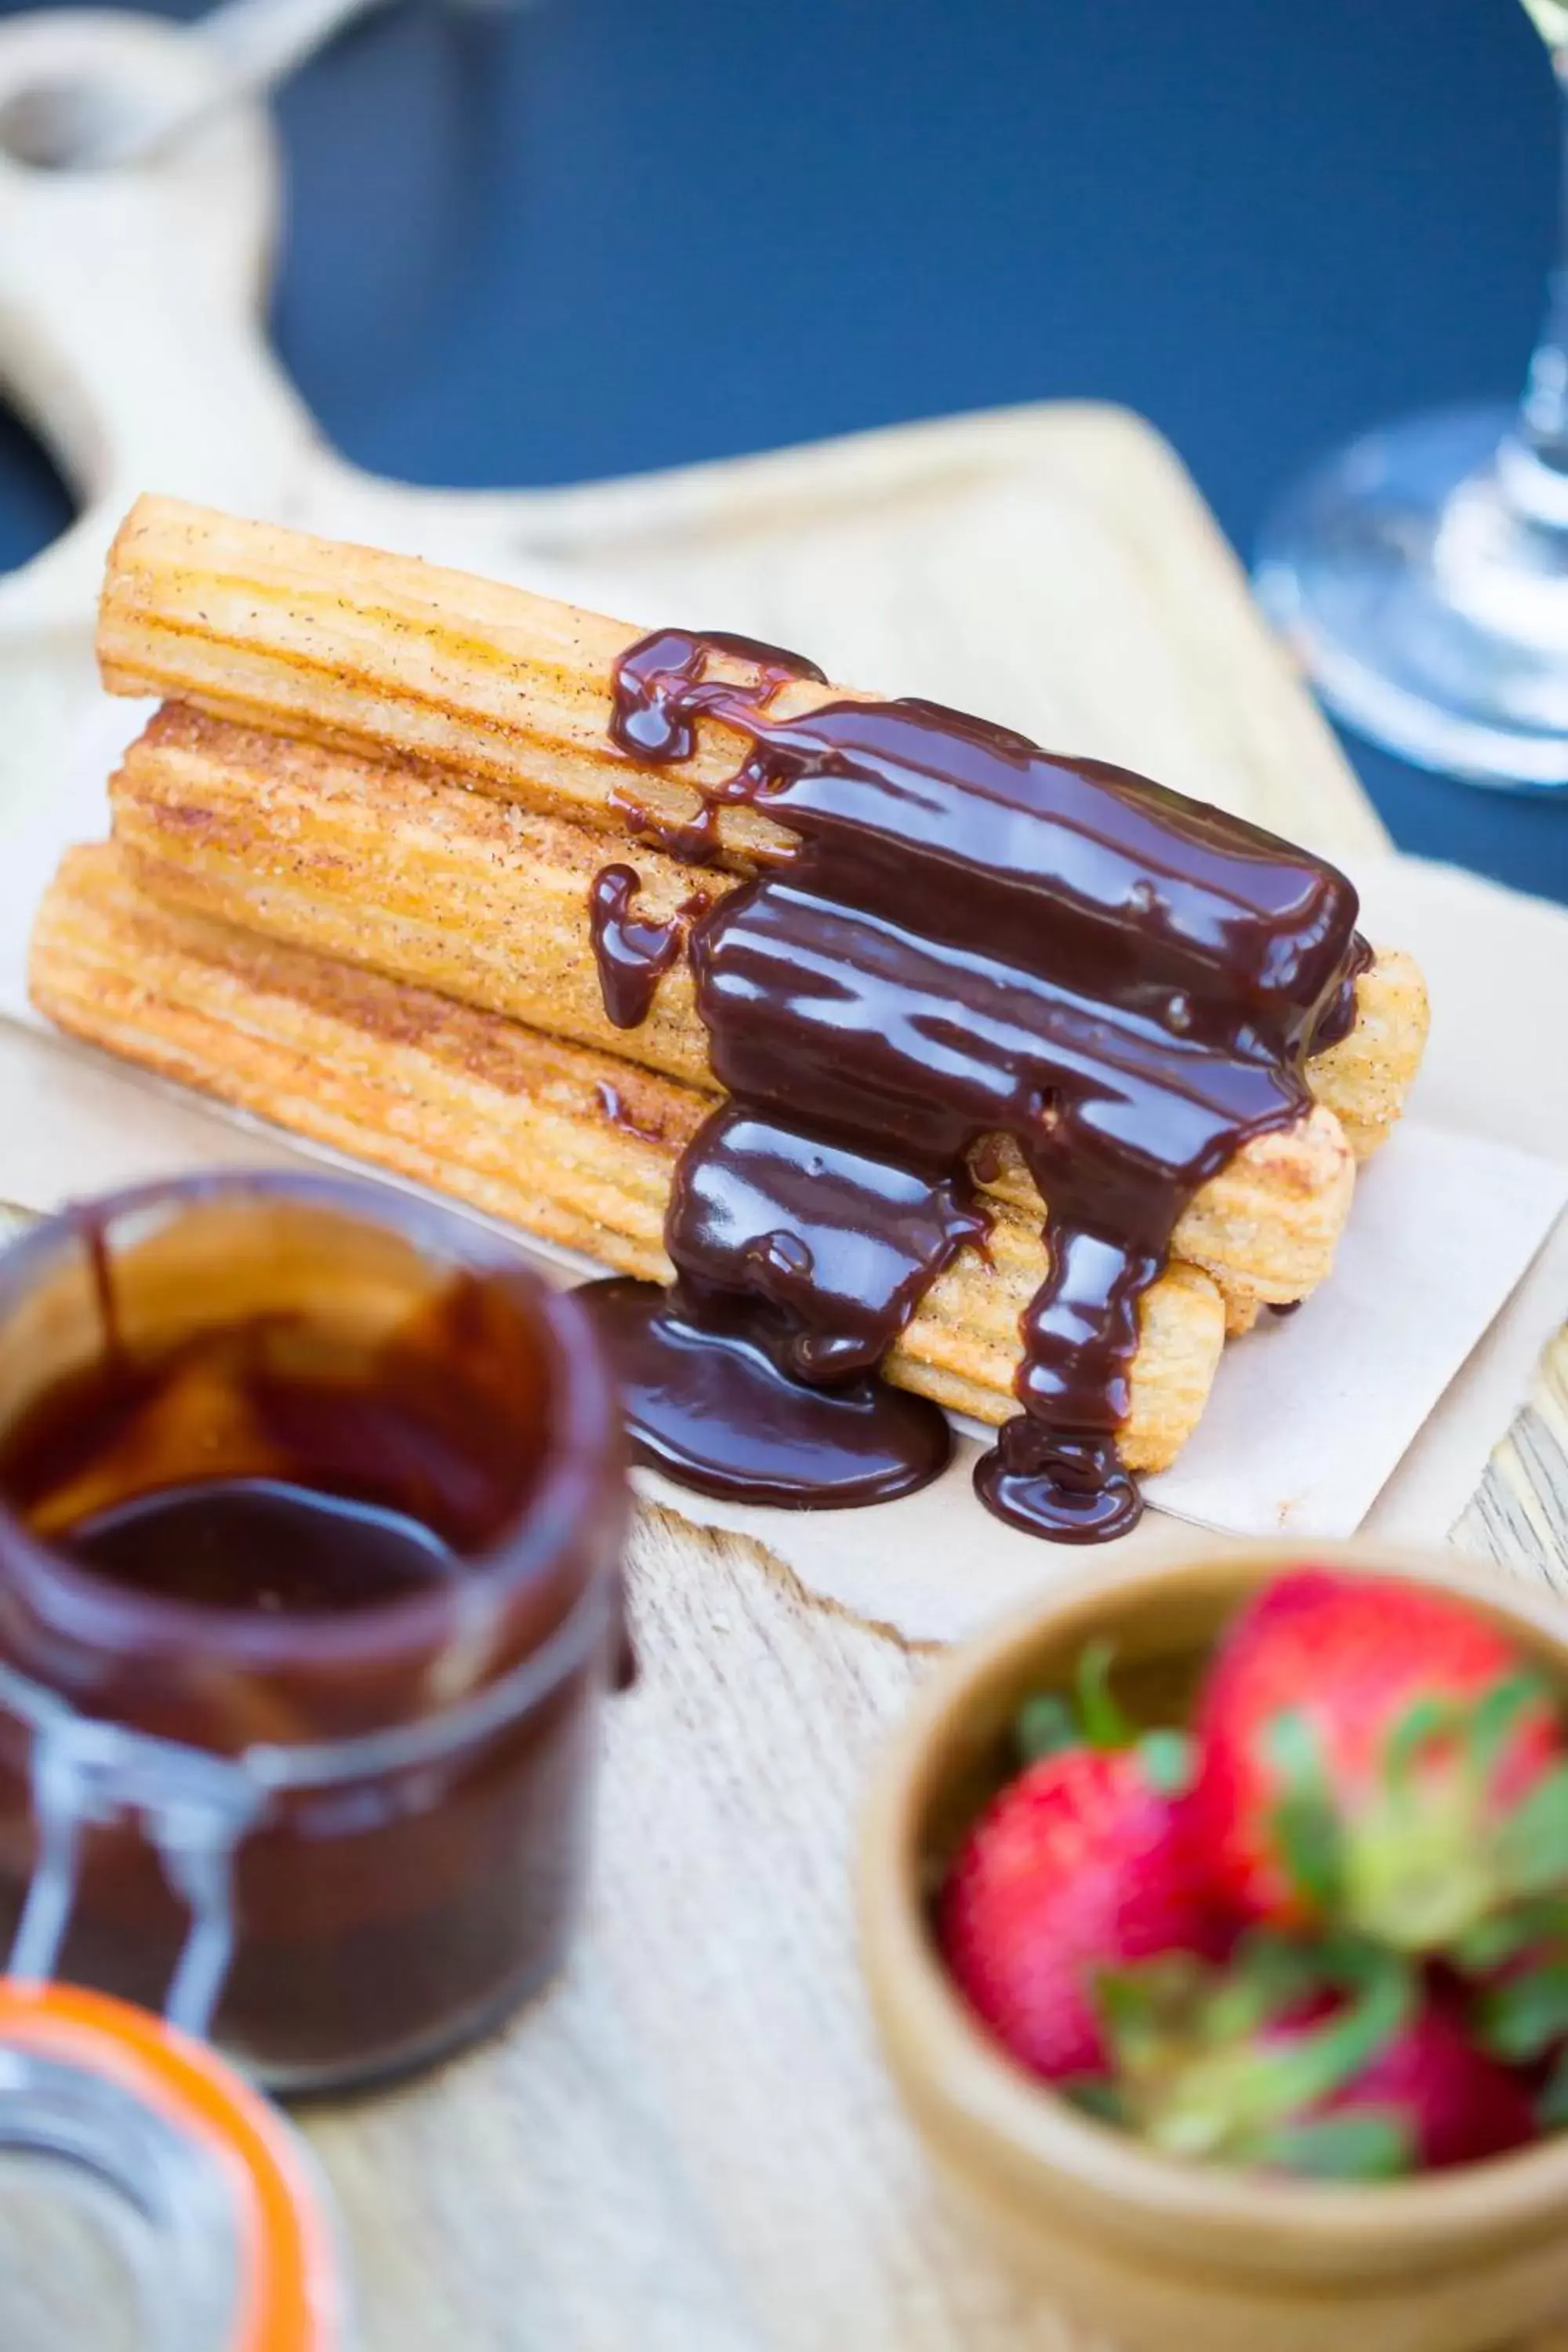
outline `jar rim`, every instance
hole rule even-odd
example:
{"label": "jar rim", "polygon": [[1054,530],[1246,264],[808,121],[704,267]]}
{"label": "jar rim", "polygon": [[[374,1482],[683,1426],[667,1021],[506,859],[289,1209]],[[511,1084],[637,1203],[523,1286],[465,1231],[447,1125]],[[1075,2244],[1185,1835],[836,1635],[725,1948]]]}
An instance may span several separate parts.
{"label": "jar rim", "polygon": [[[146,1211],[227,1199],[272,1198],[381,1225],[429,1254],[513,1285],[545,1346],[550,1391],[559,1415],[538,1484],[514,1519],[467,1563],[478,1572],[463,1585],[494,1609],[543,1576],[569,1549],[618,1477],[624,1457],[618,1399],[586,1312],[570,1291],[552,1288],[517,1242],[459,1210],[365,1177],[269,1170],[225,1169],[147,1181],[93,1198],[92,1214],[105,1231]],[[339,1616],[261,1615],[124,1588],[38,1537],[0,1499],[0,1520],[26,1604],[43,1623],[55,1624],[68,1603],[72,1642],[124,1657],[148,1659],[196,1648],[225,1667],[252,1673],[385,1665],[420,1649],[435,1654],[454,1629],[453,1587],[443,1585],[375,1602]],[[50,1252],[80,1225],[81,1212],[67,1205],[0,1248],[0,1316],[27,1286]],[[375,1731],[301,1744],[300,1751],[367,1744],[389,1735]],[[430,1721],[456,1711],[481,1691],[431,1710]],[[595,1564],[587,1581],[606,1582],[610,1570]]]}
{"label": "jar rim", "polygon": [[[153,2120],[205,2163],[236,2235],[231,2253],[237,2305],[222,2337],[237,2352],[329,2352],[342,2342],[346,2312],[329,2194],[308,2147],[276,2108],[214,2049],[144,2010],[86,1987],[0,1977],[0,2045],[13,2060],[11,2147],[95,2173],[116,2189],[129,2189],[122,2169],[133,2154],[116,2146],[124,2134],[113,2104]],[[58,2137],[59,2099],[26,2072],[39,2063],[63,2071],[69,2080],[69,2134]],[[175,2212],[174,2256],[191,2225]]]}

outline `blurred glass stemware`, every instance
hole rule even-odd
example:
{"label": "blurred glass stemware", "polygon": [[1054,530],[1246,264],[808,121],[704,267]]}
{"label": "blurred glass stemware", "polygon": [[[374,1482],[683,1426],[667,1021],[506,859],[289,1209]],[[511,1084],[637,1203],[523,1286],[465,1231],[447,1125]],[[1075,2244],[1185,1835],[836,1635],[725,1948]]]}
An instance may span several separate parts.
{"label": "blurred glass stemware", "polygon": [[[0,153],[38,170],[103,171],[148,163],[223,110],[246,100],[263,98],[361,18],[394,5],[392,0],[219,0],[187,26],[187,37],[205,52],[215,71],[210,87],[197,94],[176,85],[160,96],[89,77],[43,82],[13,94],[0,107]],[[518,0],[461,0],[477,11],[516,5]]]}
{"label": "blurred glass stemware", "polygon": [[84,78],[40,83],[10,96],[0,112],[0,149],[16,161],[44,170],[107,170],[147,162],[224,108],[267,93],[355,20],[391,0],[219,0],[188,27],[189,37],[207,49],[219,72],[211,89],[199,97],[174,89],[160,99],[126,90],[114,82]]}
{"label": "blurred glass stemware", "polygon": [[1563,141],[1559,253],[1550,282],[1547,317],[1519,407],[1469,406],[1425,414],[1370,433],[1330,457],[1277,502],[1261,533],[1254,581],[1265,610],[1331,712],[1362,734],[1411,761],[1477,782],[1517,791],[1568,788],[1568,0],[1522,0],[1549,49],[1558,87]]}

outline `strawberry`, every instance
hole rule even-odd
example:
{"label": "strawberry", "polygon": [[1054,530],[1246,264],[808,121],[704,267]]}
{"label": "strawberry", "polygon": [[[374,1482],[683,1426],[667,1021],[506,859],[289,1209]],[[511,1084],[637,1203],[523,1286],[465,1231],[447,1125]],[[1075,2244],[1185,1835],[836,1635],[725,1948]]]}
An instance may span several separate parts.
{"label": "strawberry", "polygon": [[1384,2179],[1481,2160],[1522,2145],[1536,2137],[1537,2122],[1525,2084],[1475,2045],[1452,1999],[1424,1985],[1404,1961],[1366,1946],[1292,1948],[1265,1937],[1249,1939],[1223,1977],[1180,1961],[1105,1980],[1103,1993],[1117,2077],[1113,2107],[1119,2119],[1169,2153],[1319,2178]]}
{"label": "strawberry", "polygon": [[1472,2042],[1461,2016],[1450,2003],[1432,1995],[1404,2031],[1351,2083],[1326,2102],[1325,2114],[1391,2114],[1399,2119],[1419,2168],[1431,2170],[1484,2159],[1524,2144],[1536,2136],[1536,2119],[1526,2084]]}
{"label": "strawberry", "polygon": [[1458,2011],[1449,2003],[1432,1996],[1408,2026],[1354,2082],[1331,2099],[1328,2113],[1391,2112],[1403,2118],[1419,2168],[1436,2169],[1487,2158],[1524,2144],[1537,2136],[1537,2120],[1527,2087],[1514,2074],[1476,2047]]}
{"label": "strawberry", "polygon": [[1219,1649],[1200,1702],[1190,1830],[1207,1855],[1217,1895],[1244,1917],[1310,1929],[1334,1921],[1407,1953],[1448,1951],[1506,1906],[1568,1885],[1568,1765],[1552,1698],[1503,1635],[1463,1601],[1413,1584],[1304,1568],[1279,1577],[1244,1611]]}
{"label": "strawberry", "polygon": [[1085,1688],[1094,1745],[1067,1729],[1060,1701],[1040,1701],[1025,1717],[1025,1738],[1051,1748],[1005,1786],[974,1826],[945,1881],[937,1909],[937,1933],[948,1967],[971,2005],[1016,2058],[1045,2080],[1059,2082],[1101,2074],[1107,2052],[1096,2001],[1097,1973],[1158,1954],[1217,1950],[1217,1929],[1194,1853],[1183,1831],[1178,1789],[1184,1747],[1163,1734],[1135,1746],[1105,1706],[1103,1658],[1085,1657]]}

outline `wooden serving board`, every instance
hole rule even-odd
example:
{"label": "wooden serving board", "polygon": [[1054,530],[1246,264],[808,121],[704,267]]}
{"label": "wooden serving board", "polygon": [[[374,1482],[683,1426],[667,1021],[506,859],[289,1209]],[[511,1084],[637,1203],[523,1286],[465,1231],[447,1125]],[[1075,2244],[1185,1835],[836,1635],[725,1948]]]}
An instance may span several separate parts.
{"label": "wooden serving board", "polygon": [[[1051,2317],[1029,2312],[942,2205],[875,2055],[853,1950],[850,1854],[863,1767],[923,1664],[894,1637],[816,1603],[763,1552],[650,1511],[637,1528],[631,1570],[642,1682],[613,1706],[596,1874],[587,1922],[563,1979],[499,2039],[399,2093],[309,2110],[304,2122],[333,2189],[355,2283],[363,2352],[973,2352],[1082,2344]],[[973,706],[1055,741],[1142,765],[1353,862],[1384,837],[1324,726],[1280,665],[1216,530],[1167,449],[1132,418],[1077,406],[965,420],[555,499],[562,545],[625,588],[627,611],[749,629],[811,651],[838,675]],[[1568,1551],[1568,1348],[1562,1347],[1458,1533],[1519,1571],[1564,1580]],[[0,787],[16,802],[46,786],[59,725],[27,747],[6,738]],[[58,719],[83,684],[85,649],[65,639],[44,665]]]}

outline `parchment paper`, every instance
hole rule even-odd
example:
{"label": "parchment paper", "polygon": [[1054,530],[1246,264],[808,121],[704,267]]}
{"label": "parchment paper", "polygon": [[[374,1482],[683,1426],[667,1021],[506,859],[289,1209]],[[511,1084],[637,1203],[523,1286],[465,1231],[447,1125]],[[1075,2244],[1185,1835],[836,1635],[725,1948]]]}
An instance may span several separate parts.
{"label": "parchment paper", "polygon": [[[1443,867],[1391,858],[1357,872],[1368,935],[1408,947],[1425,965],[1434,1001],[1433,1041],[1410,1118],[1362,1179],[1334,1276],[1295,1317],[1275,1319],[1227,1348],[1204,1421],[1175,1467],[1146,1487],[1152,1509],[1117,1551],[1173,1552],[1224,1534],[1335,1537],[1363,1526],[1405,1540],[1441,1538],[1461,1513],[1524,1393],[1542,1349],[1568,1309],[1568,1081],[1562,1042],[1568,1006],[1568,915]],[[102,777],[143,714],[121,705],[99,714],[70,791],[0,845],[0,1196],[35,1209],[161,1172],[203,1165],[275,1164],[331,1157],[43,1035],[25,1000],[25,940],[36,903],[62,846],[105,832]],[[1062,1572],[1075,1555],[1005,1528],[982,1510],[969,1487],[979,1436],[962,1433],[950,1473],[922,1495],[869,1511],[802,1514],[725,1507],[638,1473],[645,1492],[693,1520],[751,1535],[784,1559],[811,1591],[915,1639],[950,1639]],[[593,1270],[566,1253],[526,1245],[561,1278]]]}

